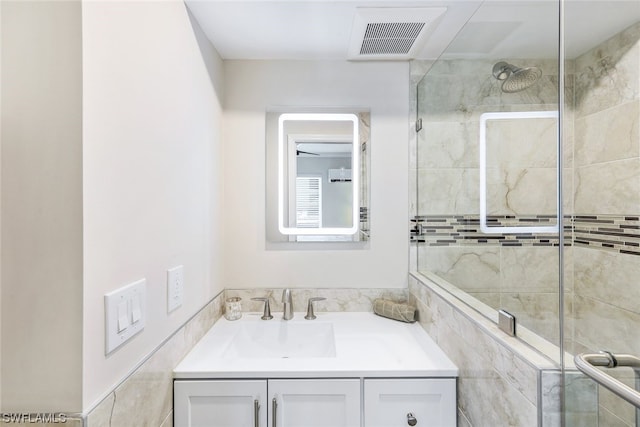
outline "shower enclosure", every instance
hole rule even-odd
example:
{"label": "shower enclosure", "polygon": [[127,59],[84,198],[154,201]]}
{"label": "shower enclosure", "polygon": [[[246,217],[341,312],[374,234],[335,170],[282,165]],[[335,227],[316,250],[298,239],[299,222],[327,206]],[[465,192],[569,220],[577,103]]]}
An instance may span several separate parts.
{"label": "shower enclosure", "polygon": [[[559,253],[557,172],[558,62],[558,4],[554,2],[488,3],[482,5],[438,61],[433,64],[417,86],[417,115],[422,128],[417,135],[416,174],[417,198],[415,210],[413,237],[417,244],[417,271],[436,278],[470,304],[493,318],[497,310],[505,310],[517,318],[518,335],[526,334],[528,330],[558,346],[559,342]],[[481,54],[468,48],[464,41],[488,31],[500,36],[502,40],[518,30],[519,22],[544,29],[546,37],[514,42],[501,49],[497,39],[490,40],[496,53]],[[487,19],[492,16],[504,16],[507,22],[492,22]]]}
{"label": "shower enclosure", "polygon": [[[411,235],[414,251],[414,269],[496,322],[502,310],[516,318],[515,335],[533,346],[564,370],[564,426],[639,426],[635,407],[576,369],[573,356],[603,350],[640,357],[640,90],[640,1],[563,1],[483,2],[437,61],[412,63],[416,84],[416,135],[412,174],[416,197],[412,209]],[[636,376],[633,368],[595,368],[636,388]]]}

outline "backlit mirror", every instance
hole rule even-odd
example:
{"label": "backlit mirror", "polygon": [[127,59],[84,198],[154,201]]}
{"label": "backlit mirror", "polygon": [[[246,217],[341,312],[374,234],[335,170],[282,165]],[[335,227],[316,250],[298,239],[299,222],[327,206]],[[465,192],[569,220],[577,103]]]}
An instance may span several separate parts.
{"label": "backlit mirror", "polygon": [[368,240],[367,178],[368,113],[329,113],[269,112],[267,118],[267,240],[271,242],[355,242]]}

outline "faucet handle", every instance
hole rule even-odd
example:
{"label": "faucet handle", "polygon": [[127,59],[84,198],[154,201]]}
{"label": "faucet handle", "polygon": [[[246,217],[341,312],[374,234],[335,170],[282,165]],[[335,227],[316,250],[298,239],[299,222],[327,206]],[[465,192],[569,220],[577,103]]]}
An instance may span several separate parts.
{"label": "faucet handle", "polygon": [[326,298],[322,297],[311,297],[313,298],[309,298],[308,303],[307,313],[305,317],[305,319],[309,320],[313,320],[317,318],[314,313],[313,305],[313,302],[318,301],[326,300]]}
{"label": "faucet handle", "polygon": [[255,297],[250,299],[256,301],[261,301],[265,303],[264,305],[264,309],[263,314],[261,317],[262,320],[269,320],[273,318],[270,311],[270,303],[269,298],[261,297]]}

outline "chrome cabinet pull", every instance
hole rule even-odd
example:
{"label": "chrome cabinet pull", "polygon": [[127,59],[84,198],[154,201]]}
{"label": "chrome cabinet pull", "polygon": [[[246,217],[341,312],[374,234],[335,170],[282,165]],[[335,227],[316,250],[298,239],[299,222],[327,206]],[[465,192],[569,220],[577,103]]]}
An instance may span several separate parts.
{"label": "chrome cabinet pull", "polygon": [[409,426],[414,426],[417,424],[417,420],[413,414],[414,413],[408,413],[407,416],[407,422]]}
{"label": "chrome cabinet pull", "polygon": [[276,397],[275,396],[272,400],[272,427],[276,427],[277,425],[277,401]]}
{"label": "chrome cabinet pull", "polygon": [[254,427],[259,427],[259,412],[260,406],[259,401],[260,400],[256,399],[254,401]]}

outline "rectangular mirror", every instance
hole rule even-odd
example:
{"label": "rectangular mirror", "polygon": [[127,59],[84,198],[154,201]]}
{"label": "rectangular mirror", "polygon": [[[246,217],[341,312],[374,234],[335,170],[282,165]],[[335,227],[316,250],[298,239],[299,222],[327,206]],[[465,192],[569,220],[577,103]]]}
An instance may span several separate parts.
{"label": "rectangular mirror", "polygon": [[267,240],[271,242],[356,242],[366,240],[368,236],[367,180],[367,169],[368,113],[330,113],[268,112],[267,117]]}

